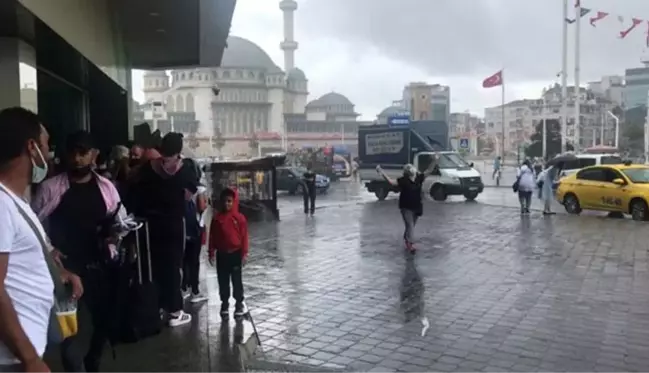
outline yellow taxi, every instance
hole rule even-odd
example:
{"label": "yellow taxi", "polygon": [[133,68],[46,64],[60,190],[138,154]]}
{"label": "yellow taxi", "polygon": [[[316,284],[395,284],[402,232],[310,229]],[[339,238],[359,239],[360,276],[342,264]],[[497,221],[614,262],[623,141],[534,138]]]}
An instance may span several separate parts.
{"label": "yellow taxi", "polygon": [[615,165],[599,165],[584,168],[569,176],[560,179],[556,194],[557,200],[564,205],[567,212],[573,214],[579,214],[583,209],[614,212],[618,212],[631,215],[634,220],[647,220],[649,216],[648,202],[649,198],[649,167],[644,165],[633,165],[629,163]]}

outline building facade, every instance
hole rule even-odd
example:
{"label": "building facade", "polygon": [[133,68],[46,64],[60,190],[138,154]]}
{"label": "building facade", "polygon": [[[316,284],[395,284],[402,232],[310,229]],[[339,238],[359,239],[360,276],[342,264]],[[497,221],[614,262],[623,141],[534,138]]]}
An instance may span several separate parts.
{"label": "building facade", "polygon": [[646,105],[647,100],[647,96],[649,92],[649,61],[644,63],[645,67],[633,68],[625,70],[624,104],[624,109],[631,109],[635,107]]}
{"label": "building facade", "polygon": [[625,88],[623,76],[604,76],[598,81],[588,83],[587,89],[597,96],[602,97],[621,107],[624,103],[624,92]]}
{"label": "building facade", "polygon": [[[141,1],[136,6],[128,0],[63,0],[51,1],[29,0],[5,0],[0,3],[0,76],[3,85],[0,94],[0,107],[23,106],[38,113],[49,130],[54,148],[61,148],[68,133],[81,129],[89,130],[102,151],[116,144],[125,144],[132,135],[131,68],[167,68],[177,65],[189,66],[216,65],[220,63],[235,4],[234,0],[211,2],[188,0],[180,6],[173,0]],[[211,35],[210,40],[201,40],[202,33]],[[211,14],[210,19],[199,17],[201,13]]]}
{"label": "building facade", "polygon": [[[609,100],[598,96],[584,88],[580,89],[579,95],[576,96],[574,87],[568,87],[568,98],[567,113],[562,113],[561,86],[555,85],[544,91],[539,99],[516,100],[505,104],[505,152],[515,153],[519,146],[529,143],[532,136],[543,119],[549,120],[553,119],[561,122],[563,115],[567,117],[567,140],[580,148],[585,148],[600,144],[613,145],[615,137],[615,121],[606,113],[618,106]],[[502,110],[500,106],[485,109],[485,133],[488,138],[498,145],[495,149],[500,149],[499,145],[502,137]],[[575,139],[575,102],[578,97],[580,101],[580,123],[579,140]]]}
{"label": "building facade", "polygon": [[423,120],[442,121],[448,123],[450,111],[450,87],[437,84],[429,84],[422,82],[413,82],[404,87],[402,98],[403,105],[408,112],[410,112],[411,120],[415,120],[419,121]]}
{"label": "building facade", "polygon": [[[158,124],[165,124],[168,118],[174,118],[174,130],[183,132],[194,154],[198,156],[231,155],[243,156],[257,155],[259,149],[280,150],[295,145],[322,146],[356,142],[357,114],[354,110],[354,104],[342,94],[331,92],[313,101],[308,101],[308,81],[305,73],[295,66],[295,52],[298,45],[294,38],[294,13],[297,9],[297,3],[292,0],[283,0],[278,4],[284,16],[284,40],[279,44],[284,53],[284,69],[278,67],[266,52],[252,41],[236,36],[229,36],[220,66],[166,71],[147,71],[144,76],[144,93],[147,104],[141,108],[147,113],[137,115],[149,121],[153,128],[163,130]],[[158,107],[158,117],[153,121],[153,107]],[[224,147],[214,148],[218,143],[224,143]],[[216,137],[225,141],[215,141]]]}

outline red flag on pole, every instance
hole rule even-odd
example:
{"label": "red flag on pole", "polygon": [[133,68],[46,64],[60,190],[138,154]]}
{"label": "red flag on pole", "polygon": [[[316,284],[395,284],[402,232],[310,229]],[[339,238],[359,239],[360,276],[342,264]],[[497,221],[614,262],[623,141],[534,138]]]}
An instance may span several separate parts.
{"label": "red flag on pole", "polygon": [[502,70],[485,79],[484,80],[482,84],[483,88],[492,88],[497,86],[501,86],[503,83],[502,74]]}
{"label": "red flag on pole", "polygon": [[644,21],[642,19],[632,18],[632,25],[627,29],[620,32],[620,38],[623,39],[641,23]]}
{"label": "red flag on pole", "polygon": [[598,11],[596,15],[596,16],[590,18],[590,22],[591,26],[595,27],[595,23],[605,18],[610,14],[606,12],[604,12]]}

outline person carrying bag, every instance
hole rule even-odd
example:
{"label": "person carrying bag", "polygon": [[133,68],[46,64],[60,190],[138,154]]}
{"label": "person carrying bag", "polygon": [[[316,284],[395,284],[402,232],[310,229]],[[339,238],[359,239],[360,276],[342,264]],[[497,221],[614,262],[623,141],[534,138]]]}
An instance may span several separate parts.
{"label": "person carrying bag", "polygon": [[[58,344],[67,338],[76,335],[78,330],[77,311],[77,303],[71,288],[65,285],[61,279],[61,272],[54,259],[48,249],[50,246],[46,240],[21,206],[14,199],[14,204],[22,217],[33,231],[41,245],[45,261],[54,285],[54,293],[55,301],[51,313],[48,331],[48,343]],[[7,193],[4,189],[0,188],[3,193]]]}

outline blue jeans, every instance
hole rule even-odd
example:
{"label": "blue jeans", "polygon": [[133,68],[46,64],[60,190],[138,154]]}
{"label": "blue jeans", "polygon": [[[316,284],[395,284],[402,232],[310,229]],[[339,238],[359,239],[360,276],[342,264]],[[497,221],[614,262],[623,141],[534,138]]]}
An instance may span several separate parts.
{"label": "blue jeans", "polygon": [[417,214],[413,211],[408,209],[401,209],[401,212],[405,227],[404,233],[403,237],[407,242],[412,243],[414,242],[414,229],[418,218]]}

